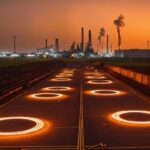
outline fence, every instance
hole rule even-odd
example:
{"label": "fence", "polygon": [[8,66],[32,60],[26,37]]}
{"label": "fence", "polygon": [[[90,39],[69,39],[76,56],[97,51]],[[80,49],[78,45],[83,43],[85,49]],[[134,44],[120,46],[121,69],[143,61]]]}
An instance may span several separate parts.
{"label": "fence", "polygon": [[124,76],[134,80],[135,81],[136,81],[142,84],[150,87],[150,75],[148,75],[132,71],[132,70],[125,69],[121,67],[109,66],[108,68],[113,71],[118,73]]}

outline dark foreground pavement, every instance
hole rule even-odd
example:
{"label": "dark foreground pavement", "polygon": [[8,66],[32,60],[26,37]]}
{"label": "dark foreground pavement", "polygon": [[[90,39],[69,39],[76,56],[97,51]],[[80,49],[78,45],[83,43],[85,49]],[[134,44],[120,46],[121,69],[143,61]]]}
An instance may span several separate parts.
{"label": "dark foreground pavement", "polygon": [[[145,110],[149,111],[150,109],[150,104],[142,99],[138,94],[133,94],[133,92],[126,88],[122,86],[120,82],[117,81],[110,76],[103,73],[103,76],[106,78],[100,80],[110,80],[114,82],[111,84],[101,84],[95,85],[86,83],[92,79],[84,79],[84,90],[89,92],[84,94],[84,116],[85,138],[85,144],[87,147],[87,149],[99,149],[101,148],[106,149],[104,148],[111,149],[127,149],[131,148],[136,149],[140,148],[145,149],[150,149],[150,127],[131,125],[126,125],[110,119],[111,114],[112,114],[119,111],[136,110]],[[105,95],[107,96],[96,96],[88,93],[92,90],[98,90],[96,89],[115,90],[121,91],[124,93],[123,94],[111,96]],[[131,114],[125,115],[123,117],[124,119],[138,121],[145,121],[150,120],[150,115],[142,115],[138,113],[136,113],[132,115]],[[87,71],[92,72],[92,69]],[[96,78],[93,79],[96,80]]]}
{"label": "dark foreground pavement", "polygon": [[[80,89],[82,80],[83,78],[83,101],[84,105],[83,109],[84,125],[84,135],[79,134],[84,140],[85,149],[115,149],[132,148],[136,149],[141,148],[146,148],[150,146],[150,127],[131,125],[125,125],[114,120],[110,119],[111,114],[119,111],[130,110],[149,110],[149,103],[145,101],[140,97],[132,92],[110,76],[103,73],[104,79],[97,79],[96,74],[102,72],[93,68],[91,68],[79,65],[69,65],[58,72],[32,88],[25,93],[21,95],[12,102],[5,106],[0,108],[0,117],[8,117],[17,116],[34,117],[40,119],[44,121],[45,125],[41,130],[26,135],[8,136],[0,136],[0,148],[4,150],[4,147],[37,147],[34,149],[38,149],[39,147],[43,147],[51,149],[58,149],[63,147],[65,149],[77,149],[79,135],[78,134],[79,121],[80,93]],[[36,93],[47,92],[42,90],[42,88],[51,86],[66,86],[71,88],[71,90],[65,91],[60,91],[58,90],[53,93],[58,93],[63,94],[63,97],[55,99],[50,100],[46,100],[29,98],[29,95]],[[27,121],[10,120],[8,121],[4,121],[0,123],[0,131],[13,131],[24,130],[30,128],[35,125],[33,122]],[[58,75],[66,69],[75,69],[71,81],[60,81],[62,82],[50,81]],[[91,90],[102,90],[100,89],[111,90],[117,90],[123,92],[123,94],[115,95],[111,96],[107,95],[106,96],[94,95],[90,94]],[[123,117],[126,119],[139,121],[140,120],[150,120],[150,115],[133,114],[135,115],[124,115]],[[87,82],[92,80],[97,81],[110,80],[114,82],[111,84],[90,84]],[[95,77],[92,79],[86,78],[92,74]],[[89,75],[86,73],[90,73]]]}

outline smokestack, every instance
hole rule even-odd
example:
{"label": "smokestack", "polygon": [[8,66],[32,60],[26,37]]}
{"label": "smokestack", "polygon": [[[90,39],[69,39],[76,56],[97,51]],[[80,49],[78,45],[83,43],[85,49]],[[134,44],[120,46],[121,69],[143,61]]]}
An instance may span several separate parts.
{"label": "smokestack", "polygon": [[81,31],[81,49],[83,53],[84,50],[84,28],[82,26]]}
{"label": "smokestack", "polygon": [[45,52],[47,52],[48,44],[48,40],[46,38],[45,40]]}
{"label": "smokestack", "polygon": [[16,53],[16,36],[13,36],[14,44],[14,53]]}
{"label": "smokestack", "polygon": [[107,41],[106,45],[107,53],[109,52],[109,35],[107,33]]}
{"label": "smokestack", "polygon": [[92,41],[91,29],[90,31],[89,29],[89,35],[88,40],[89,38],[89,43],[93,42]]}
{"label": "smokestack", "polygon": [[89,30],[88,37],[88,49],[92,49],[92,35],[91,30]]}
{"label": "smokestack", "polygon": [[59,51],[59,39],[57,37],[55,40],[55,50],[58,51]]}

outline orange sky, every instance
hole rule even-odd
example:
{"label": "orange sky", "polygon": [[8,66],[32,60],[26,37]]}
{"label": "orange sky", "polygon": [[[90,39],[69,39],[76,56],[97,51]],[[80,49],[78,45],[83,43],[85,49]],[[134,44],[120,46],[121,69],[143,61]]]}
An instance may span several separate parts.
{"label": "orange sky", "polygon": [[54,43],[54,39],[57,37],[60,39],[61,49],[69,48],[70,44],[74,41],[80,42],[80,28],[84,25],[87,34],[88,29],[92,29],[93,39],[93,44],[96,49],[98,33],[100,28],[104,27],[109,35],[114,49],[116,48],[117,44],[117,34],[116,29],[112,21],[121,14],[125,15],[125,20],[126,26],[122,28],[121,32],[123,40],[122,48],[146,48],[146,41],[150,39],[150,0],[0,0],[0,49],[12,49],[13,45],[12,36],[15,34],[17,37],[17,49],[25,50],[29,49],[34,49],[37,47],[43,47],[45,38],[48,38],[49,43]]}

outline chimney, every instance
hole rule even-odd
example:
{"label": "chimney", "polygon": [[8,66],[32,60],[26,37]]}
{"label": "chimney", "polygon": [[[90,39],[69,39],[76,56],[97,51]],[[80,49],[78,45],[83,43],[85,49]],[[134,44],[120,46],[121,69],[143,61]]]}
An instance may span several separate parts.
{"label": "chimney", "polygon": [[106,45],[107,53],[109,52],[109,35],[107,33],[107,41]]}
{"label": "chimney", "polygon": [[81,49],[83,53],[84,51],[84,28],[82,26],[81,31]]}
{"label": "chimney", "polygon": [[46,38],[45,40],[45,52],[47,52],[48,44],[48,40]]}
{"label": "chimney", "polygon": [[55,40],[55,50],[58,51],[59,51],[59,39],[57,37]]}

